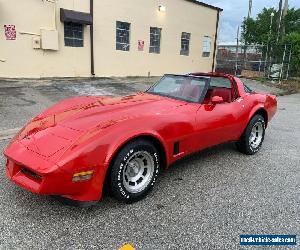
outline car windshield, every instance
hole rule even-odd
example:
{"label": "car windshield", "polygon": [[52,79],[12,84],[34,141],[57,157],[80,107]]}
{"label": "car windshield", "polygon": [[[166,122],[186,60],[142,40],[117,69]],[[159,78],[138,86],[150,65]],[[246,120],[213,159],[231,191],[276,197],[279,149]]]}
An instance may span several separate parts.
{"label": "car windshield", "polygon": [[170,75],[166,75],[146,92],[148,93],[155,94],[172,98],[186,101],[191,102],[202,102],[207,90],[208,86],[208,82],[209,78],[205,77],[186,76]]}

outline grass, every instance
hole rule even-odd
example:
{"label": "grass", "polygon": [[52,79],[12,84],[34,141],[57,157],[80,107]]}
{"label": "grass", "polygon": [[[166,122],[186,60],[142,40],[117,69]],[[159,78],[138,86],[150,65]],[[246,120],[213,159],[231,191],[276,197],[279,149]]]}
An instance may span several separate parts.
{"label": "grass", "polygon": [[268,79],[264,77],[251,77],[250,79],[258,81],[263,83],[268,82]]}
{"label": "grass", "polygon": [[289,94],[299,93],[300,91],[300,77],[291,77],[287,80],[283,80],[279,84],[277,80],[275,83],[270,81],[270,80],[265,77],[251,77],[250,79],[258,81],[265,85],[273,87],[275,86],[276,87],[284,90],[284,95]]}
{"label": "grass", "polygon": [[289,78],[287,81],[283,81],[279,84],[279,88],[280,87],[286,90],[290,93],[296,93],[300,92],[300,78],[291,78],[293,77]]}

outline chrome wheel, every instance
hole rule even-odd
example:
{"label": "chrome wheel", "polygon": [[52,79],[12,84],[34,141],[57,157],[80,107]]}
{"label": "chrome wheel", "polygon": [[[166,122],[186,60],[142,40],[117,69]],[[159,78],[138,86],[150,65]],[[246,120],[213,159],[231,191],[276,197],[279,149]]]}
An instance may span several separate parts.
{"label": "chrome wheel", "polygon": [[144,151],[139,151],[135,153],[128,159],[124,168],[123,175],[123,183],[124,187],[128,192],[133,193],[138,193],[144,190],[149,184],[150,183],[154,173],[154,163],[153,158],[148,152]]}
{"label": "chrome wheel", "polygon": [[249,144],[252,148],[256,149],[261,143],[263,138],[263,134],[264,130],[263,123],[259,121],[260,122],[255,123],[253,127],[249,138]]}

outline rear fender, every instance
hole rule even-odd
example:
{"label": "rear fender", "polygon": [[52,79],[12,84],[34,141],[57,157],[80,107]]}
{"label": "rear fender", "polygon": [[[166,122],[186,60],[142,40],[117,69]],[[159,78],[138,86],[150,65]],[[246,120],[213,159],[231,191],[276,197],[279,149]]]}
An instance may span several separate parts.
{"label": "rear fender", "polygon": [[268,121],[270,121],[274,116],[277,110],[277,99],[275,95],[267,95],[265,103],[265,110],[267,111],[268,117]]}
{"label": "rear fender", "polygon": [[[258,110],[264,110],[264,113],[265,111],[267,115],[267,112],[263,104],[259,104],[257,105],[253,108],[252,108],[251,112],[250,112],[248,117],[246,126],[244,127],[246,128],[253,116],[258,112],[260,111]],[[267,126],[269,118],[267,117],[266,116],[267,120],[265,122]]]}

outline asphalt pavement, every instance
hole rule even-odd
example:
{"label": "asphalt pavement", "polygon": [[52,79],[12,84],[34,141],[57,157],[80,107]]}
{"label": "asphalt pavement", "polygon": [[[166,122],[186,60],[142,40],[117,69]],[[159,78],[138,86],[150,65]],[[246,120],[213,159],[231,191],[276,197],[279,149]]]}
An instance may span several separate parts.
{"label": "asphalt pavement", "polygon": [[[261,151],[254,156],[247,156],[237,152],[233,144],[222,145],[198,153],[176,163],[162,174],[153,192],[140,202],[129,205],[120,203],[107,195],[95,206],[88,208],[80,208],[63,205],[54,198],[32,194],[14,185],[5,178],[4,173],[5,160],[1,153],[0,163],[2,170],[0,177],[0,249],[116,249],[129,242],[138,249],[239,249],[239,234],[298,234],[298,248],[300,232],[300,94],[279,97],[279,110],[267,129],[265,140]],[[153,79],[149,79],[139,83],[140,79],[131,79],[124,83],[119,79],[103,79],[101,83],[97,80],[84,82],[62,80],[55,82],[34,83],[31,88],[29,83],[0,86],[0,131],[17,128],[23,125],[28,119],[59,100],[75,95],[99,94],[108,95],[126,94],[145,89]],[[257,83],[249,82],[249,86],[259,90],[281,92],[274,88],[266,89]],[[1,152],[10,140],[0,140],[0,150]]]}

